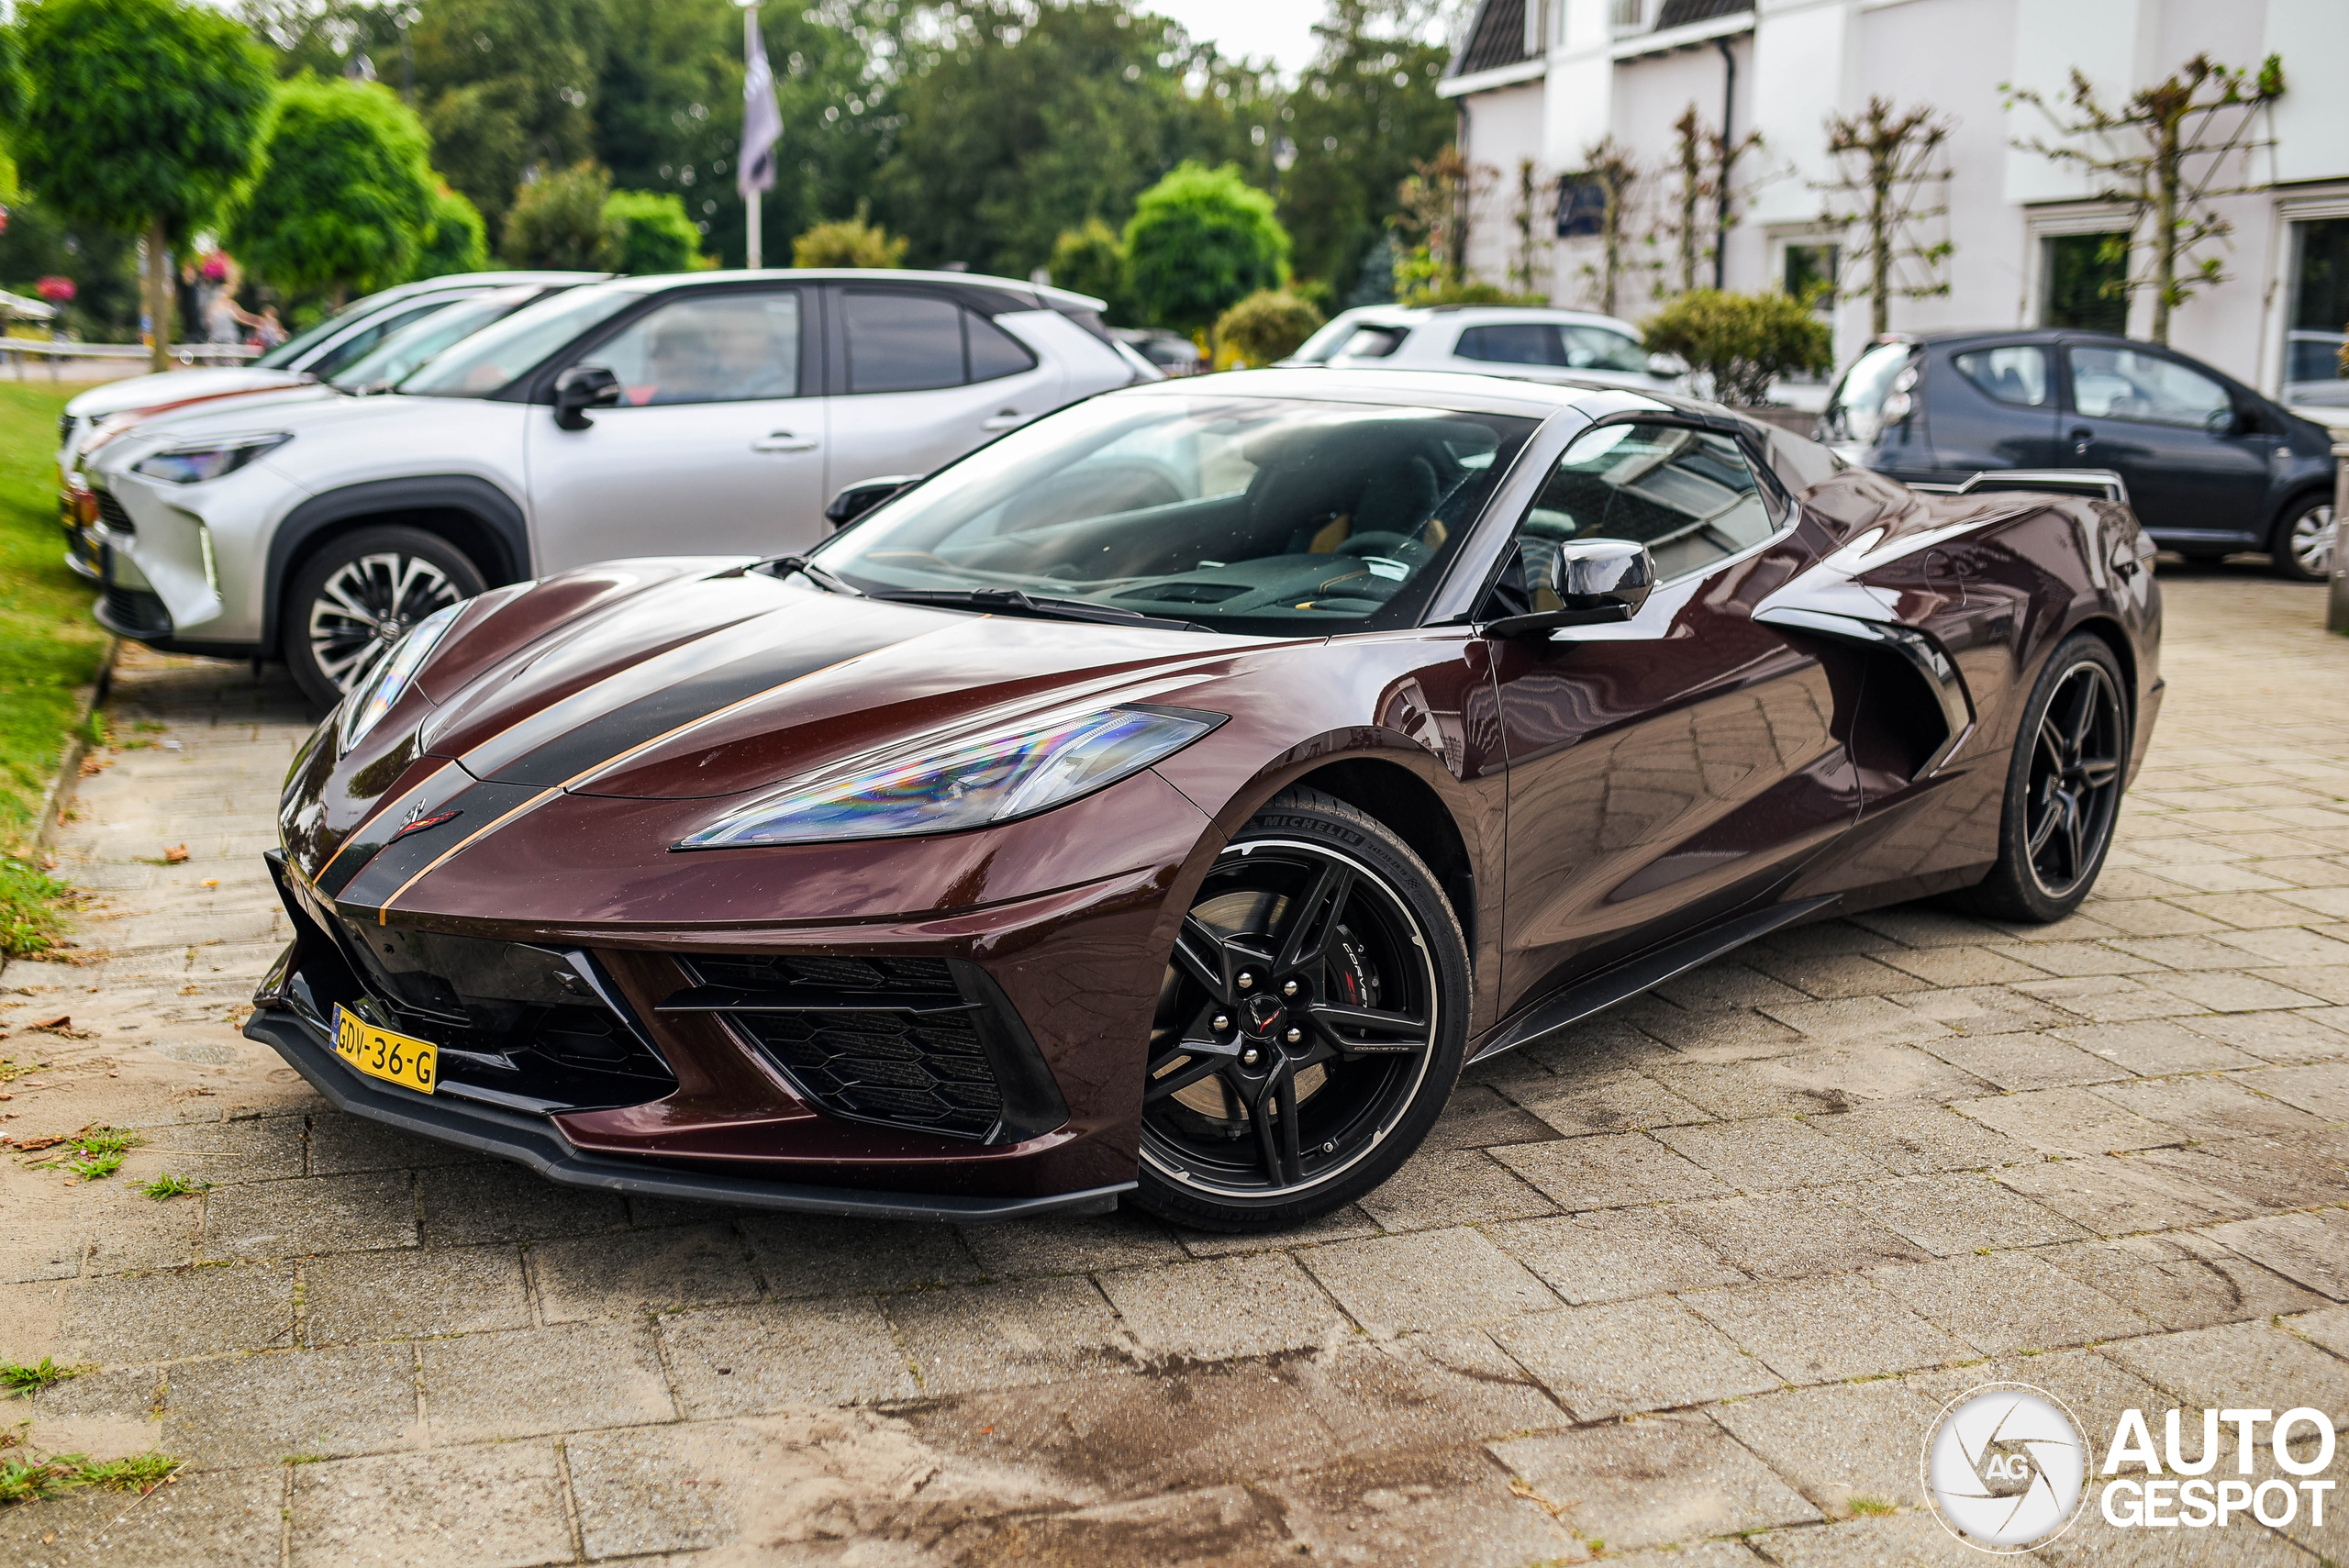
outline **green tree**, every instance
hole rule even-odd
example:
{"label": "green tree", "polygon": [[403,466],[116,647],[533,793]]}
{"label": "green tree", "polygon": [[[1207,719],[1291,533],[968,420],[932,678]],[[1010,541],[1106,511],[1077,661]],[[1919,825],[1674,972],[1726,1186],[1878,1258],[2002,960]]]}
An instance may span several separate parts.
{"label": "green tree", "polygon": [[153,366],[165,369],[173,321],[169,247],[211,220],[251,169],[271,106],[270,67],[236,22],[211,10],[165,0],[43,0],[20,13],[27,92],[13,143],[22,176],[50,206],[69,220],[146,237],[146,299],[153,328]]}
{"label": "green tree", "polygon": [[1725,404],[1757,405],[1764,402],[1773,380],[1790,373],[1825,373],[1832,364],[1831,329],[1812,315],[1808,305],[1778,291],[1746,295],[1699,287],[1681,294],[1642,325],[1646,347],[1653,352],[1677,353],[1709,382],[1711,397]]}
{"label": "green tree", "polygon": [[1232,165],[1214,169],[1186,161],[1141,195],[1124,234],[1130,284],[1137,304],[1151,323],[1190,331],[1208,325],[1227,307],[1258,290],[1275,288],[1286,281],[1290,241],[1275,217],[1273,198],[1247,184]]}
{"label": "green tree", "polygon": [[903,123],[876,183],[875,206],[886,224],[912,239],[912,254],[924,262],[963,261],[986,271],[1021,277],[1049,260],[1060,234],[1094,217],[1122,222],[1142,190],[1185,159],[1269,164],[1251,146],[1229,105],[1253,93],[1252,80],[1191,42],[1174,23],[1111,0],[1029,6],[1019,0],[960,0],[934,13],[939,28],[897,60],[889,107]]}
{"label": "green tree", "polygon": [[439,181],[429,167],[429,144],[422,124],[390,91],[373,83],[303,76],[279,88],[277,115],[263,148],[262,167],[234,210],[224,238],[231,251],[259,276],[287,295],[330,293],[339,304],[352,292],[372,292],[412,276],[432,221]]}
{"label": "green tree", "polygon": [[613,270],[634,275],[678,272],[691,270],[699,254],[701,234],[675,195],[621,190],[613,192],[603,206],[603,216],[618,231]]}
{"label": "green tree", "polygon": [[1398,210],[1396,194],[1418,163],[1435,158],[1456,133],[1456,110],[1436,94],[1450,51],[1415,37],[1417,18],[1389,0],[1331,0],[1330,17],[1316,28],[1319,50],[1274,117],[1263,126],[1269,138],[1291,139],[1296,161],[1279,179],[1279,215],[1295,240],[1295,268],[1300,275],[1325,281],[1341,293],[1354,289],[1364,263]]}
{"label": "green tree", "polygon": [[1117,232],[1098,217],[1089,217],[1081,228],[1063,231],[1055,243],[1046,270],[1052,284],[1104,300],[1109,319],[1125,325],[1130,314],[1124,249]]}
{"label": "green tree", "polygon": [[1264,366],[1289,356],[1324,322],[1321,313],[1308,302],[1288,292],[1267,290],[1252,294],[1230,308],[1215,322],[1214,338],[1218,343],[1233,349],[1249,365]]}
{"label": "green tree", "polygon": [[796,267],[901,268],[909,241],[902,237],[891,237],[880,226],[869,223],[867,209],[861,204],[851,219],[816,225],[792,240],[792,265]]}
{"label": "green tree", "polygon": [[440,168],[494,225],[501,223],[530,169],[564,170],[594,156],[596,128],[589,107],[605,58],[606,0],[431,0],[411,28],[418,109],[430,131]]}
{"label": "green tree", "polygon": [[442,183],[436,191],[413,277],[426,278],[485,270],[488,264],[484,221],[471,201]]}
{"label": "green tree", "polygon": [[599,271],[611,269],[618,252],[619,234],[607,209],[612,183],[609,172],[592,161],[584,161],[525,184],[516,194],[504,228],[500,250],[509,264],[518,268]]}

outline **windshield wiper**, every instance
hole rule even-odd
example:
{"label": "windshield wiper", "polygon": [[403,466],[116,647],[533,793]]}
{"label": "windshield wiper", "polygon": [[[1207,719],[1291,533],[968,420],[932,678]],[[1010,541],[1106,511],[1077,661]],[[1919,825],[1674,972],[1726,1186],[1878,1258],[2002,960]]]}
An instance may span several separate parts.
{"label": "windshield wiper", "polygon": [[996,612],[1023,613],[1047,618],[1208,632],[1213,629],[1195,622],[1152,616],[1084,600],[1049,596],[1038,597],[1014,588],[998,587],[952,591],[893,591],[869,595],[890,602],[966,607]]}
{"label": "windshield wiper", "polygon": [[758,560],[715,573],[713,579],[741,576],[753,570],[780,567],[779,578],[796,573],[805,576],[829,592],[854,596],[866,596],[859,590],[829,570],[797,554],[785,554]]}

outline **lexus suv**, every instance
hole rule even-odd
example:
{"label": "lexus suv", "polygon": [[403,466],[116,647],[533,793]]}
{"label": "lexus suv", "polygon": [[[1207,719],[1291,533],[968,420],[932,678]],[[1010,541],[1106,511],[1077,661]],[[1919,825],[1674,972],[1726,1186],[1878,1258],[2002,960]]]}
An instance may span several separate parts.
{"label": "lexus suv", "polygon": [[1616,386],[1645,392],[1686,392],[1687,365],[1674,356],[1650,353],[1643,348],[1639,328],[1627,321],[1595,313],[1540,306],[1367,306],[1342,312],[1313,334],[1284,365],[1455,371],[1550,382]]}
{"label": "lexus suv", "polygon": [[654,553],[798,551],[825,536],[827,498],[871,480],[924,473],[1055,407],[1157,373],[1108,337],[1095,300],[1047,287],[956,272],[794,271],[628,278],[580,287],[521,309],[435,355],[381,395],[230,398],[149,419],[112,439],[86,465],[105,583],[97,618],[115,633],[165,651],[232,657],[284,657],[311,699],[329,706],[424,616],[485,589],[602,560]]}
{"label": "lexus suv", "polygon": [[1835,383],[1816,433],[1847,460],[1914,484],[1955,484],[1987,471],[2086,469],[2117,473],[2143,525],[2159,546],[2196,560],[2264,550],[2280,576],[2314,582],[2327,575],[2332,544],[2334,469],[2329,432],[2210,366],[2163,346],[2104,333],[2043,328],[1888,338],[1869,348]]}

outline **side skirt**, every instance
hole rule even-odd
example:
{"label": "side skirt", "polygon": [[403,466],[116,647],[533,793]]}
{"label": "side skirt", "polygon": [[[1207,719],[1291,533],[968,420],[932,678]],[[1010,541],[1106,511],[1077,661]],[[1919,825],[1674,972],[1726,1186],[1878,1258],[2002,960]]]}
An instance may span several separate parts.
{"label": "side skirt", "polygon": [[1552,993],[1523,1008],[1501,1025],[1469,1059],[1470,1065],[1552,1035],[1578,1021],[1742,946],[1775,929],[1821,914],[1841,901],[1839,894],[1776,906],[1710,927],[1668,946],[1650,951]]}

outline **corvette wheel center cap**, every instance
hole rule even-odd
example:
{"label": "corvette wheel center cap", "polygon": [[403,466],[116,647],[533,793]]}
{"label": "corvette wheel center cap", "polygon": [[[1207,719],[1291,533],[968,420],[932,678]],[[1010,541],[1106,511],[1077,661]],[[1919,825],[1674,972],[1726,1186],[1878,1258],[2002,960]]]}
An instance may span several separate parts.
{"label": "corvette wheel center cap", "polygon": [[1274,996],[1260,995],[1248,1000],[1243,1006],[1244,1030],[1256,1039],[1271,1039],[1286,1010]]}

